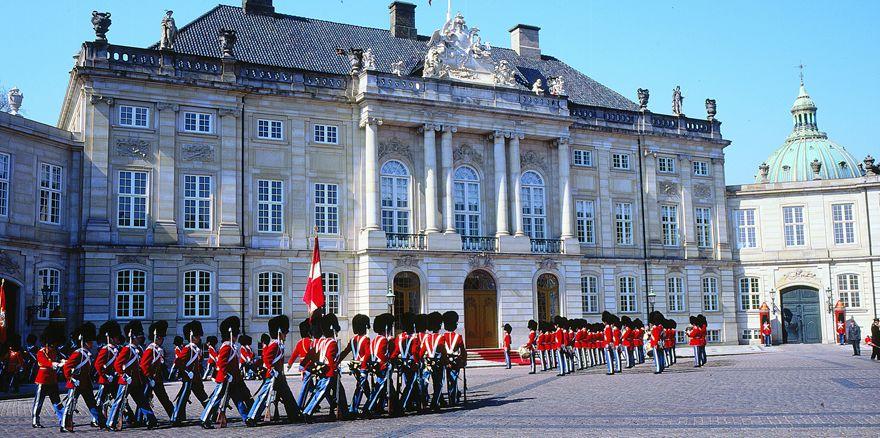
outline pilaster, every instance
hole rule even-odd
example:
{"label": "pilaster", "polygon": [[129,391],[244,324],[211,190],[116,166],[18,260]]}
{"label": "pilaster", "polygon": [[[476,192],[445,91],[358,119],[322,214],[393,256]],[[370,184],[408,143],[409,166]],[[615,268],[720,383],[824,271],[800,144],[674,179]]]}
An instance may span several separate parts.
{"label": "pilaster", "polygon": [[219,112],[220,119],[221,169],[219,185],[220,198],[219,215],[220,220],[218,231],[220,245],[242,246],[239,211],[238,204],[241,181],[241,174],[244,164],[241,160],[241,147],[238,132],[238,122],[237,111],[232,108],[222,108]]}
{"label": "pilaster", "polygon": [[86,234],[85,241],[91,243],[109,242],[110,236],[109,169],[109,141],[111,116],[114,105],[113,99],[94,94],[88,99],[91,104],[87,110],[87,135],[84,149],[87,163],[85,178],[88,182],[88,186],[83,188],[88,192],[87,203],[83,209],[89,213],[85,224]]}
{"label": "pilaster", "polygon": [[158,145],[153,187],[155,188],[152,203],[152,209],[155,219],[153,226],[155,244],[176,244],[178,240],[178,232],[174,214],[175,206],[175,162],[176,122],[179,106],[175,104],[160,103],[156,105],[158,121]]}

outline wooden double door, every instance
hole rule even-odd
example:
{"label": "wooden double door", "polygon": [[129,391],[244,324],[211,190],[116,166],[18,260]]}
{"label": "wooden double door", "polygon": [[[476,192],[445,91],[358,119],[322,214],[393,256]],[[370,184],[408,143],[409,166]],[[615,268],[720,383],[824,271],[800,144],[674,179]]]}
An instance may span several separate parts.
{"label": "wooden double door", "polygon": [[797,288],[782,292],[782,308],[783,342],[788,343],[821,343],[820,303],[818,290],[809,288]]}
{"label": "wooden double door", "polygon": [[464,303],[465,339],[467,348],[497,348],[499,343],[497,310],[498,308],[497,293],[494,280],[489,274],[482,271],[473,271],[466,280],[464,286]]}

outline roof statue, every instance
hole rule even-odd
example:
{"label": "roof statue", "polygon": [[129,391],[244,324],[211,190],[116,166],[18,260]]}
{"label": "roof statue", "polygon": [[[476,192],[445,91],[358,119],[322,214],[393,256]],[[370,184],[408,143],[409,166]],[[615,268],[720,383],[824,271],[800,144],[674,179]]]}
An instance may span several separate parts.
{"label": "roof statue", "polygon": [[643,110],[647,109],[648,103],[649,103],[650,93],[648,89],[639,88],[637,91],[638,100],[639,104],[639,110]]}
{"label": "roof statue", "polygon": [[428,44],[428,48],[425,58],[423,72],[423,77],[448,78],[477,83],[496,84],[495,65],[491,58],[491,48],[489,43],[482,43],[478,27],[469,28],[466,24],[462,14],[458,13],[453,19],[447,21],[441,29],[434,32]]}
{"label": "roof statue", "polygon": [[371,49],[368,48],[363,52],[362,56],[363,70],[374,70],[376,67],[376,61]]}
{"label": "roof statue", "polygon": [[391,71],[393,75],[399,76],[399,77],[403,75],[403,72],[405,64],[403,60],[399,60],[394,62],[391,64]]}
{"label": "roof statue", "polygon": [[564,79],[561,75],[557,77],[552,77],[548,78],[548,85],[550,94],[556,96],[563,96],[566,94],[564,86]]}
{"label": "roof statue", "polygon": [[533,92],[537,95],[543,95],[544,89],[543,91],[543,86],[542,81],[540,78],[535,80],[532,87],[532,92]]}
{"label": "roof statue", "polygon": [[174,11],[168,10],[161,21],[162,34],[159,46],[160,50],[173,50],[175,40],[177,36],[177,29],[174,18],[172,16]]}
{"label": "roof statue", "polygon": [[683,115],[682,108],[683,97],[681,91],[680,86],[675,86],[677,87],[673,90],[672,107],[672,111],[674,115],[679,116]]}
{"label": "roof statue", "polygon": [[16,86],[11,89],[7,91],[7,102],[9,109],[9,113],[12,115],[20,115],[19,111],[24,98],[24,94]]}

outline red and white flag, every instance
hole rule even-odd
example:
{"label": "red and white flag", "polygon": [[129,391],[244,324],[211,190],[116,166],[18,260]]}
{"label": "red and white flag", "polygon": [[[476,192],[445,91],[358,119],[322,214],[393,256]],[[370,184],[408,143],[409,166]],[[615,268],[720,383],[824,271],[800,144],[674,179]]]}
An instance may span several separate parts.
{"label": "red and white flag", "polygon": [[320,254],[318,238],[316,235],[314,243],[312,262],[309,277],[303,297],[303,301],[307,306],[309,317],[317,309],[325,305],[325,300],[320,261]]}
{"label": "red and white flag", "polygon": [[6,316],[7,306],[6,302],[5,285],[5,278],[0,284],[0,343],[5,343],[7,340],[7,327],[8,321]]}

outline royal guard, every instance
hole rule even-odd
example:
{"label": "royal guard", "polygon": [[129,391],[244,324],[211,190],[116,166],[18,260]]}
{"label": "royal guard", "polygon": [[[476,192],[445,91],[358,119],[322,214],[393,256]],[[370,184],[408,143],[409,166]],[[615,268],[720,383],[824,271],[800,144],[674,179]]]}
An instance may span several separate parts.
{"label": "royal guard", "polygon": [[119,351],[119,346],[124,340],[120,326],[116,321],[107,321],[99,328],[98,337],[106,343],[99,349],[94,362],[94,367],[99,387],[97,393],[97,404],[103,415],[107,417],[110,405],[116,394],[118,389],[117,377],[115,373],[114,365],[115,359]]}
{"label": "royal guard", "polygon": [[426,377],[426,362],[424,358],[425,347],[428,341],[428,335],[427,331],[428,323],[428,314],[418,314],[414,316],[415,332],[418,342],[419,348],[415,358],[418,369],[416,373],[416,384],[419,390],[418,394],[417,405],[419,410],[425,409],[429,404],[428,381]]}
{"label": "royal guard", "polygon": [[615,363],[614,341],[613,332],[613,324],[615,316],[605,310],[602,315],[602,322],[604,323],[603,334],[603,340],[602,338],[605,361],[607,368],[606,375],[613,375],[618,367]]}
{"label": "royal guard", "polygon": [[202,351],[200,347],[201,338],[204,334],[201,322],[194,320],[183,326],[183,336],[188,342],[181,350],[175,359],[175,368],[179,370],[181,378],[181,387],[177,395],[171,420],[173,425],[179,425],[186,420],[186,410],[191,394],[194,394],[199,402],[204,406],[209,398],[204,388],[202,377]]}
{"label": "royal guard", "polygon": [[664,346],[667,353],[667,366],[675,364],[677,360],[675,348],[676,344],[676,333],[677,323],[673,320],[669,319],[664,321],[665,339],[665,345]]}
{"label": "royal guard", "polygon": [[615,373],[622,373],[622,340],[621,319],[614,314],[612,325],[612,334],[614,345],[612,352],[613,352],[615,361]]}
{"label": "royal guard", "polygon": [[627,362],[626,368],[632,368],[635,364],[635,360],[633,348],[634,334],[633,323],[629,316],[623,316],[621,319],[622,332],[621,333],[621,343]]}
{"label": "royal guard", "polygon": [[550,353],[554,356],[557,369],[557,376],[562,376],[567,373],[567,369],[564,358],[562,357],[563,353],[562,351],[564,344],[564,330],[563,317],[556,315],[553,319],[553,332],[550,341],[552,343]]}
{"label": "royal guard", "polygon": [[179,379],[179,372],[176,366],[176,360],[181,354],[184,344],[184,338],[178,335],[173,338],[174,355],[175,361],[173,361],[171,368],[168,375],[168,381],[171,381]]}
{"label": "royal guard", "polygon": [[846,345],[846,328],[844,320],[844,314],[838,314],[837,316],[838,318],[836,322],[836,331],[839,345]]}
{"label": "royal guard", "polygon": [[769,319],[766,317],[762,317],[761,332],[763,342],[765,347],[770,347],[772,344],[772,328]]}
{"label": "royal guard", "polygon": [[546,354],[546,347],[547,329],[545,320],[539,323],[539,328],[540,332],[538,336],[536,345],[538,353],[540,356],[542,367],[542,371],[547,371],[549,366],[549,361]]}
{"label": "royal guard", "polygon": [[707,327],[707,321],[704,315],[698,313],[697,317],[701,336],[699,340],[700,342],[699,350],[700,356],[700,365],[705,365],[707,361],[706,349],[708,328]]}
{"label": "royal guard", "polygon": [[267,345],[263,347],[261,356],[266,373],[263,382],[254,399],[254,403],[247,416],[246,421],[247,426],[255,426],[266,410],[266,420],[271,420],[271,415],[268,410],[270,404],[278,399],[284,407],[288,424],[301,417],[301,412],[286,380],[284,372],[284,348],[286,337],[289,332],[290,324],[289,318],[285,315],[280,315],[268,320],[268,326],[269,332],[274,334],[275,338]]}
{"label": "royal guard", "polygon": [[534,320],[529,320],[527,326],[530,329],[528,339],[524,347],[529,351],[530,370],[529,374],[536,374],[536,359],[537,339],[537,335],[536,331],[539,324]]}
{"label": "royal guard", "polygon": [[255,379],[255,354],[251,346],[252,344],[252,338],[247,335],[240,335],[239,340],[240,347],[239,354],[239,364],[245,379]]}
{"label": "royal guard", "polygon": [[26,338],[26,343],[23,350],[25,363],[25,380],[29,382],[34,380],[38,369],[37,356],[39,349],[37,345],[37,338],[35,334],[31,333]]}
{"label": "royal guard", "polygon": [[216,370],[217,348],[218,340],[216,336],[208,336],[206,339],[205,354],[206,363],[203,374],[202,380],[208,380],[213,378]]}
{"label": "royal guard", "polygon": [[7,350],[0,359],[5,364],[2,374],[0,374],[0,391],[10,391],[18,394],[20,378],[24,370],[24,360],[21,348],[21,337],[15,333],[8,335],[7,342]]}
{"label": "royal guard", "polygon": [[662,313],[655,311],[649,315],[649,329],[650,331],[649,346],[651,348],[654,362],[654,374],[661,374],[665,367],[663,350],[664,346],[663,340],[664,334],[662,324],[664,320]]}
{"label": "royal guard", "polygon": [[173,417],[174,405],[171,401],[164,387],[164,378],[166,370],[164,349],[162,347],[167,331],[168,325],[167,321],[161,320],[153,323],[149,326],[149,332],[152,342],[147,346],[142,355],[140,361],[140,367],[145,379],[146,389],[145,397],[152,403],[151,399],[154,397],[158,400],[166,412],[169,418]]}
{"label": "royal guard", "polygon": [[312,324],[320,328],[320,338],[315,341],[314,350],[315,359],[311,366],[311,372],[315,377],[316,381],[303,411],[304,420],[310,421],[321,401],[326,399],[330,407],[330,418],[336,418],[341,417],[346,409],[344,389],[339,381],[338,360],[339,347],[336,335],[340,329],[337,318],[334,314],[330,313],[323,316],[313,316]]}
{"label": "royal guard", "polygon": [[91,350],[96,337],[96,327],[91,322],[86,322],[73,332],[79,340],[81,346],[70,354],[63,367],[64,375],[67,381],[67,396],[64,403],[63,416],[60,427],[62,432],[72,432],[74,428],[73,416],[76,409],[77,401],[81,396],[88,409],[92,419],[92,426],[101,428],[105,426],[106,419],[97,406],[93,391]]}
{"label": "royal guard", "polygon": [[415,317],[412,313],[406,312],[401,315],[400,332],[394,339],[393,351],[391,356],[393,365],[402,379],[402,387],[401,394],[402,402],[400,406],[402,411],[414,410],[420,407],[422,397],[420,393],[421,389],[417,379],[420,369],[418,356],[421,349],[419,337],[416,333]]}
{"label": "royal guard", "polygon": [[421,356],[426,360],[423,375],[427,387],[427,381],[431,380],[431,396],[428,404],[431,409],[438,410],[444,402],[442,386],[444,371],[443,365],[444,353],[444,338],[440,332],[443,325],[443,316],[438,312],[433,312],[427,315],[427,330],[431,332],[425,336],[425,341],[422,346]]}
{"label": "royal guard", "polygon": [[502,342],[502,348],[504,352],[505,358],[505,364],[507,369],[511,369],[512,367],[510,354],[512,326],[507,322],[503,327],[504,334]]}
{"label": "royal guard", "polygon": [[370,345],[371,357],[369,364],[369,370],[375,382],[365,411],[376,415],[382,411],[386,403],[388,403],[388,412],[392,413],[397,401],[389,398],[389,394],[394,393],[393,380],[393,368],[390,363],[389,333],[393,332],[394,317],[389,313],[384,313],[374,317],[373,326],[375,333]]}
{"label": "royal guard", "polygon": [[690,325],[687,329],[686,332],[689,339],[689,345],[693,348],[694,356],[694,367],[696,368],[701,366],[701,362],[699,348],[701,344],[700,340],[701,336],[701,330],[698,323],[698,318],[692,315],[689,319]]}
{"label": "royal guard", "polygon": [[[443,315],[445,334],[446,377],[448,400],[450,405],[456,405],[461,403],[462,393],[458,386],[459,377],[467,365],[467,354],[464,341],[462,337],[457,331],[459,316],[455,311],[447,311]],[[465,374],[463,385],[465,392],[467,389],[467,381]]]}
{"label": "royal guard", "polygon": [[217,384],[205,407],[200,419],[202,427],[206,429],[212,429],[215,423],[219,424],[221,428],[226,426],[226,411],[228,400],[232,400],[242,419],[246,419],[250,409],[251,395],[243,379],[239,366],[239,356],[237,340],[240,334],[240,319],[236,316],[231,316],[222,321],[219,328],[221,337],[223,342],[217,352],[216,365],[216,373],[214,379]]}
{"label": "royal guard", "polygon": [[63,324],[51,323],[44,330],[41,337],[43,346],[36,354],[36,360],[38,367],[35,379],[36,389],[32,412],[32,427],[37,428],[43,428],[40,421],[40,416],[45,397],[49,398],[59,423],[62,421],[63,415],[57,380],[57,371],[64,363],[58,359],[57,346],[65,342],[66,338]]}
{"label": "royal guard", "polygon": [[636,363],[643,364],[645,361],[645,355],[644,340],[645,330],[644,324],[640,318],[636,318],[633,322],[634,327],[633,342],[634,349],[637,357]]}
{"label": "royal guard", "polygon": [[354,334],[350,340],[346,348],[340,356],[340,362],[351,352],[353,358],[349,363],[349,368],[356,382],[354,391],[349,408],[349,413],[353,415],[357,415],[363,412],[361,404],[365,404],[364,396],[370,397],[371,392],[370,378],[368,370],[368,364],[372,357],[371,348],[371,341],[367,333],[370,326],[370,321],[368,316],[361,314],[356,314],[352,320],[352,331]]}
{"label": "royal guard", "polygon": [[[295,346],[287,363],[288,370],[293,367],[296,360],[300,358],[300,363],[298,369],[301,375],[302,381],[298,402],[300,410],[304,408],[307,394],[311,392],[314,381],[311,376],[311,372],[314,355],[314,339],[312,334],[313,326],[308,318],[299,323],[299,327],[300,339]],[[320,332],[317,323],[314,328]]]}
{"label": "royal guard", "polygon": [[137,410],[135,414],[136,418],[143,418],[149,428],[155,427],[157,421],[149,402],[145,395],[147,391],[144,379],[140,367],[141,347],[144,337],[143,327],[140,321],[135,320],[127,323],[124,330],[129,339],[129,343],[121,348],[114,361],[114,367],[117,378],[118,389],[107,418],[107,427],[112,430],[117,431],[122,429],[123,417],[122,413],[129,395],[134,400]]}
{"label": "royal guard", "polygon": [[272,340],[268,333],[262,333],[258,344],[256,353],[257,357],[255,361],[256,372],[258,376],[265,375],[268,370],[264,368],[263,363],[263,349],[270,344]]}

